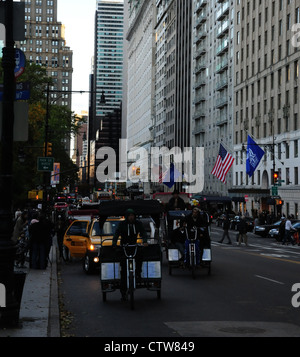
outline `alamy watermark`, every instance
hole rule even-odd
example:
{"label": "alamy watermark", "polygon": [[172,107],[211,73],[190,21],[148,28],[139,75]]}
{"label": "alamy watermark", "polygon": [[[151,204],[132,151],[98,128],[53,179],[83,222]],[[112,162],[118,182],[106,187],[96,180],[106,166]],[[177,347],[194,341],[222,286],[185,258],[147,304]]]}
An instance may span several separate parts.
{"label": "alamy watermark", "polygon": [[297,48],[300,47],[300,23],[296,23],[292,26],[291,30],[294,34],[291,39],[291,42],[292,46]]}
{"label": "alamy watermark", "polygon": [[300,306],[300,283],[295,283],[292,287],[292,292],[296,292],[292,297],[292,298],[291,302],[293,307],[295,308],[299,308]]}
{"label": "alamy watermark", "polygon": [[[119,139],[119,182],[150,182],[154,183],[171,182],[183,182],[188,184],[186,189],[188,193],[197,193],[202,191],[204,186],[204,147],[187,147],[183,149],[176,147],[170,149],[166,147],[159,148],[157,147],[146,148],[142,147],[135,147],[128,150],[128,146],[127,139]],[[117,156],[115,150],[110,147],[101,147],[96,154],[96,159],[101,161],[96,170],[96,176],[98,181],[102,183],[116,179]]]}
{"label": "alamy watermark", "polygon": [[6,306],[6,289],[4,284],[0,283],[0,308],[5,308]]}

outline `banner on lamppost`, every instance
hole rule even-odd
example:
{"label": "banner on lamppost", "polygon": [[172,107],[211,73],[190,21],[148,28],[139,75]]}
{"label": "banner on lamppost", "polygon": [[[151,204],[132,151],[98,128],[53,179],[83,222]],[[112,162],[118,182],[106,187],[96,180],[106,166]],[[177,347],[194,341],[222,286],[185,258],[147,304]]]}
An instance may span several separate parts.
{"label": "banner on lamppost", "polygon": [[51,173],[51,185],[56,185],[60,183],[60,163],[54,163],[53,166],[53,171]]}

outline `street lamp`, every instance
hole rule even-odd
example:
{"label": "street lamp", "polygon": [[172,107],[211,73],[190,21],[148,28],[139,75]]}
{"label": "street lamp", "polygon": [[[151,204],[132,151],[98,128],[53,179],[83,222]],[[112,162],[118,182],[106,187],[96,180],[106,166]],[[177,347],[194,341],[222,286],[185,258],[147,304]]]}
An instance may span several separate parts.
{"label": "street lamp", "polygon": [[[92,134],[92,122],[94,121],[94,117],[93,106],[91,102],[90,113],[89,112],[88,126],[88,150],[87,157],[88,155],[87,167],[88,165],[87,177],[88,187],[90,187],[90,145]],[[103,89],[101,95],[100,100],[100,104],[103,105],[106,103],[105,93]],[[96,94],[96,92],[92,92],[90,93]]]}
{"label": "street lamp", "polygon": [[272,151],[273,169],[273,185],[275,185],[274,175],[275,171],[275,138],[274,121],[274,112],[273,108],[268,112],[270,126],[272,138]]}

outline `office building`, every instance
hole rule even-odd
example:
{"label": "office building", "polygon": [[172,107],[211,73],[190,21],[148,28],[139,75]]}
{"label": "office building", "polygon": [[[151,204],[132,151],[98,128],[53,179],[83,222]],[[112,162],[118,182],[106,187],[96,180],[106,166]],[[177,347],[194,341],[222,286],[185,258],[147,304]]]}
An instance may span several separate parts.
{"label": "office building", "polygon": [[205,153],[205,176],[204,189],[202,194],[220,196],[228,196],[228,191],[232,186],[232,170],[226,175],[226,185],[211,174],[219,152],[220,142],[231,153],[233,152],[232,131],[232,121],[233,73],[232,69],[233,65],[233,40],[232,36],[233,32],[234,22],[233,2],[220,0],[212,1],[198,0],[194,2],[194,36],[193,51],[194,55],[193,78],[193,99],[192,132],[193,144],[198,147],[204,147]]}
{"label": "office building", "polygon": [[[72,103],[71,101],[72,97],[70,92],[72,89],[72,72],[73,74],[72,61],[73,53],[66,43],[64,25],[57,20],[57,0],[49,0],[45,1],[39,0],[22,0],[25,4],[25,40],[15,44],[25,53],[27,61],[46,67],[47,75],[52,78],[53,84],[50,89],[51,90],[50,97],[51,102],[58,105],[67,106],[71,111]],[[65,149],[70,152],[70,143],[68,139],[65,142]]]}
{"label": "office building", "polygon": [[[299,45],[296,40],[293,25],[300,22],[300,1],[248,1],[238,0],[235,8],[236,26],[234,36],[235,40],[234,98],[234,149],[236,160],[234,168],[234,185],[233,194],[241,196],[248,196],[248,202],[239,209],[255,213],[260,210],[272,211],[276,214],[292,214],[298,218],[300,201],[299,170],[300,109],[299,88]],[[265,152],[265,155],[251,178],[245,172],[247,140],[249,134]],[[273,172],[279,172],[280,186],[275,186],[273,180]]]}
{"label": "office building", "polygon": [[122,101],[123,71],[123,31],[124,9],[124,1],[102,0],[97,0],[97,7],[95,15],[95,42],[94,65],[94,81],[93,85],[94,95],[94,115],[95,119],[94,126],[94,135],[99,137],[101,129],[101,118],[111,112],[115,109],[119,108]]}

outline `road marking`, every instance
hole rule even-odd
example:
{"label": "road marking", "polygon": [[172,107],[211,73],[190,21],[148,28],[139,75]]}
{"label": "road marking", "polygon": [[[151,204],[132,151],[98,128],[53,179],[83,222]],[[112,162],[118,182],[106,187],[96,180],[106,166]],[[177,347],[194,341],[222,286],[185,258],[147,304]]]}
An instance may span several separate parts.
{"label": "road marking", "polygon": [[260,253],[261,254],[251,253],[250,251],[246,252],[251,255],[253,255],[263,257],[269,259],[277,260],[290,263],[299,264],[300,264],[300,261],[297,261],[289,259],[285,259],[272,256],[268,255],[264,255]]}
{"label": "road marking", "polygon": [[281,285],[284,285],[284,283],[271,279],[269,279],[269,278],[258,275],[255,275],[255,277],[270,281]]}

